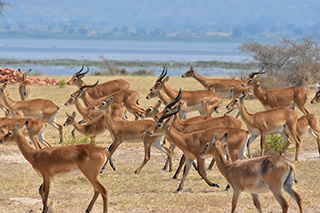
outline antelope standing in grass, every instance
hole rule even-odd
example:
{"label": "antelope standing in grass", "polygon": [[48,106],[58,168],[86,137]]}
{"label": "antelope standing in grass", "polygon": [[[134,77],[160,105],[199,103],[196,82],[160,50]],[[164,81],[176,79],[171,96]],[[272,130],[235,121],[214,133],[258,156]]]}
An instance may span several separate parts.
{"label": "antelope standing in grass", "polygon": [[261,156],[265,155],[264,154],[264,146],[266,138],[266,135],[280,134],[287,143],[282,152],[283,154],[290,144],[290,140],[288,140],[288,134],[293,137],[296,143],[296,153],[295,160],[298,160],[299,153],[300,147],[300,138],[297,133],[296,129],[298,117],[297,112],[292,109],[288,107],[278,107],[270,109],[265,111],[261,111],[253,114],[249,113],[246,108],[243,100],[247,97],[248,93],[246,93],[239,97],[233,99],[226,107],[228,110],[239,109],[240,113],[242,119],[247,126],[248,130],[252,133],[248,143],[248,150],[250,158],[251,154],[249,147],[252,142],[260,135],[261,137],[260,145],[261,151]]}
{"label": "antelope standing in grass", "polygon": [[303,212],[303,204],[301,195],[294,190],[293,187],[295,180],[295,169],[293,163],[282,156],[278,155],[253,158],[254,159],[238,160],[232,163],[228,162],[224,157],[221,148],[221,140],[225,140],[229,135],[224,135],[222,139],[218,140],[218,134],[214,134],[211,142],[205,146],[204,150],[199,154],[203,158],[213,157],[216,161],[218,168],[221,173],[227,180],[229,182],[233,189],[232,207],[231,212],[235,212],[236,206],[241,192],[246,191],[250,192],[255,206],[259,212],[262,212],[258,194],[259,194],[271,191],[278,202],[281,206],[283,212],[288,212],[288,203],[282,193],[282,188],[295,200],[299,207],[300,212]]}
{"label": "antelope standing in grass", "polygon": [[[245,150],[246,142],[248,138],[248,132],[244,130],[236,128],[220,127],[207,129],[186,134],[181,133],[171,125],[172,120],[171,116],[178,113],[180,110],[181,104],[179,109],[170,114],[162,116],[157,124],[154,129],[147,132],[151,136],[156,136],[165,135],[168,140],[179,148],[183,153],[186,159],[185,170],[184,168],[183,177],[177,190],[177,191],[181,191],[192,163],[196,159],[198,166],[198,172],[200,176],[204,179],[209,186],[220,187],[215,183],[211,182],[207,177],[205,171],[205,160],[200,157],[200,151],[202,151],[207,142],[210,141],[214,132],[224,133],[227,132],[234,137],[230,137],[230,141],[234,141],[238,144],[237,157],[242,156]],[[240,139],[238,138],[244,138],[244,142]],[[163,122],[168,117],[167,121]],[[233,142],[229,143],[233,145]],[[230,150],[231,152],[234,150]]]}
{"label": "antelope standing in grass", "polygon": [[60,144],[63,140],[63,133],[62,126],[55,121],[55,118],[58,112],[59,109],[60,108],[51,101],[46,99],[35,99],[20,101],[15,101],[9,98],[8,93],[5,92],[5,90],[7,85],[8,84],[4,83],[1,88],[0,91],[0,98],[2,98],[7,107],[8,107],[15,118],[15,116],[20,117],[30,117],[39,119],[44,121],[48,123],[58,130],[60,135]]}
{"label": "antelope standing in grass", "polygon": [[[121,143],[126,142],[138,142],[143,141],[145,154],[144,160],[135,172],[135,173],[139,173],[146,163],[150,160],[151,152],[151,145],[155,146],[156,148],[165,153],[170,160],[169,170],[172,171],[172,155],[171,151],[167,148],[161,145],[161,137],[157,136],[150,136],[145,133],[149,130],[153,129],[156,124],[156,122],[152,120],[134,120],[136,121],[118,120],[114,119],[109,115],[113,112],[110,106],[114,99],[114,96],[111,95],[107,101],[102,101],[98,106],[94,107],[95,110],[99,110],[105,112],[105,121],[108,129],[113,140],[113,143],[109,146],[109,150],[110,154],[107,160],[108,161],[109,159],[116,150]],[[107,162],[106,162],[102,169],[104,169]],[[111,165],[114,170],[115,170],[115,166]]]}
{"label": "antelope standing in grass", "polygon": [[[51,179],[58,174],[62,174],[80,172],[87,178],[94,188],[94,195],[85,212],[90,212],[99,194],[101,194],[103,201],[103,212],[107,213],[107,189],[103,186],[99,180],[99,172],[104,163],[109,155],[108,151],[90,144],[75,145],[63,146],[49,147],[39,150],[33,149],[24,137],[20,123],[18,122],[13,130],[9,131],[6,135],[1,138],[0,143],[7,142],[15,142],[18,146],[25,159],[30,163],[38,175],[42,176],[43,181],[39,188],[39,193],[41,197],[43,205],[43,212],[48,213],[49,209],[47,204]],[[27,121],[24,125],[28,125]]]}
{"label": "antelope standing in grass", "polygon": [[249,74],[249,79],[245,82],[243,86],[248,86],[253,89],[253,93],[263,106],[266,109],[285,106],[295,109],[294,108],[296,105],[304,114],[308,114],[310,112],[305,108],[305,104],[307,100],[309,93],[308,91],[301,87],[296,86],[292,87],[288,87],[277,89],[272,89],[266,90],[262,89],[258,79],[260,75],[265,73],[262,68],[259,72],[253,72]]}

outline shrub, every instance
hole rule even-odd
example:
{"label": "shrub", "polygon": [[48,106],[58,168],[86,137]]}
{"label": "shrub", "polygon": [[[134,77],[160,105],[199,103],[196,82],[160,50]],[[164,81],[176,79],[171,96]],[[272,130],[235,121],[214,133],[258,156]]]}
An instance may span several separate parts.
{"label": "shrub", "polygon": [[64,140],[63,145],[68,145],[83,144],[90,144],[91,140],[91,135],[87,135],[85,136],[77,136],[74,138],[69,138]]}
{"label": "shrub", "polygon": [[[282,142],[283,139],[282,138],[280,135],[269,135],[266,137],[265,146],[265,154],[270,154],[268,155],[276,154],[280,154],[284,147],[285,147],[286,143],[286,141]],[[294,146],[293,148],[288,148],[287,151],[295,151],[295,150]]]}
{"label": "shrub", "polygon": [[136,76],[152,76],[154,75],[154,71],[153,70],[149,71],[144,69],[139,69],[139,70],[132,72],[131,75]]}
{"label": "shrub", "polygon": [[66,81],[64,80],[60,80],[59,82],[59,86],[60,88],[64,88],[66,85]]}

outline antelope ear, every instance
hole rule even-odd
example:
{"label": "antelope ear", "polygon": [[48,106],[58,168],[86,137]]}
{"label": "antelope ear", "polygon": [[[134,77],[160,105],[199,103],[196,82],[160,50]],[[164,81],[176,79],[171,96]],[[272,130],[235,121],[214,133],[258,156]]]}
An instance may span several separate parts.
{"label": "antelope ear", "polygon": [[165,83],[169,80],[169,76],[167,76],[161,81]]}
{"label": "antelope ear", "polygon": [[28,73],[32,71],[32,69],[29,69],[29,70],[25,72]]}
{"label": "antelope ear", "polygon": [[67,117],[71,117],[66,111],[65,113]]}
{"label": "antelope ear", "polygon": [[12,132],[18,132],[21,128],[21,126],[20,122],[17,122],[15,125],[14,131]]}
{"label": "antelope ear", "polygon": [[22,70],[19,68],[18,67],[18,73],[19,71],[22,75]]}
{"label": "antelope ear", "polygon": [[218,139],[218,134],[216,133],[214,133],[212,137],[212,140],[211,142],[214,146],[216,142],[219,138]]}
{"label": "antelope ear", "polygon": [[107,101],[107,104],[110,105],[114,100],[114,95],[110,95],[110,96]]}
{"label": "antelope ear", "polygon": [[228,133],[225,133],[219,140],[223,143],[225,143],[227,139],[228,135]]}
{"label": "antelope ear", "polygon": [[74,111],[73,110],[72,117],[75,117],[76,116],[76,112]]}

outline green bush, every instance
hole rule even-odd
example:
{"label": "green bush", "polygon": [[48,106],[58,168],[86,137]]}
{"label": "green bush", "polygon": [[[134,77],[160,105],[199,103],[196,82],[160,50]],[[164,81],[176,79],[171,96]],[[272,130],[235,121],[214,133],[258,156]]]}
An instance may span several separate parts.
{"label": "green bush", "polygon": [[90,144],[91,140],[91,135],[87,135],[85,136],[77,136],[74,138],[69,138],[64,140],[63,145],[68,145],[83,144]]}
{"label": "green bush", "polygon": [[[282,138],[280,135],[269,135],[266,137],[265,146],[265,153],[268,154],[280,154],[285,146],[286,145],[286,141],[282,142],[283,139]],[[295,151],[295,147],[291,148],[288,148],[287,151]]]}
{"label": "green bush", "polygon": [[59,82],[59,86],[60,88],[64,88],[66,85],[66,81],[64,80],[60,80]]}

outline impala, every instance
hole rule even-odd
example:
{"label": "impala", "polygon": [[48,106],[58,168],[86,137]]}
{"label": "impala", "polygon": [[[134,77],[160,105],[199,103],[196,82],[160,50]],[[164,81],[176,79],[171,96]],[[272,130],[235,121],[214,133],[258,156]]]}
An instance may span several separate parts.
{"label": "impala", "polygon": [[[158,149],[166,154],[169,159],[170,163],[169,170],[172,171],[172,155],[171,151],[167,148],[161,145],[161,137],[157,136],[149,136],[146,132],[152,129],[156,124],[156,122],[151,120],[134,120],[136,121],[118,120],[114,119],[109,115],[113,112],[110,106],[114,99],[114,96],[111,95],[107,101],[103,101],[97,106],[93,108],[96,110],[102,110],[105,114],[105,121],[108,129],[113,140],[113,143],[109,146],[109,150],[110,154],[107,160],[102,169],[103,172],[105,166],[109,159],[121,143],[126,142],[135,142],[143,140],[145,155],[144,160],[135,172],[135,173],[139,173],[146,163],[150,160],[151,150],[152,145]],[[113,167],[114,171],[116,169]]]}
{"label": "impala", "polygon": [[25,134],[29,137],[36,149],[41,149],[40,143],[45,146],[47,147],[51,147],[52,145],[46,140],[44,138],[43,132],[46,126],[46,122],[43,121],[38,119],[32,118],[0,118],[0,131],[1,133],[0,138],[5,135],[8,131],[14,128],[17,122],[19,122],[22,126],[27,120],[28,122],[28,126],[27,126]]}
{"label": "impala", "polygon": [[216,94],[221,95],[232,95],[232,97],[236,97],[240,95],[241,95],[242,92],[245,92],[249,89],[241,87],[243,86],[243,81],[234,79],[209,79],[202,76],[197,73],[191,65],[189,69],[189,70],[180,77],[184,77],[182,78],[192,77],[205,87],[205,89],[215,91]]}
{"label": "impala", "polygon": [[305,106],[309,93],[308,91],[301,87],[296,86],[292,87],[287,87],[278,89],[274,89],[266,90],[262,89],[258,79],[260,75],[265,73],[262,68],[259,72],[253,72],[249,74],[249,78],[243,86],[248,86],[253,89],[253,92],[256,97],[261,103],[265,109],[267,109],[284,106],[290,107],[294,109],[295,104],[305,115],[309,113]]}
{"label": "impala", "polygon": [[[122,79],[116,79],[114,80],[99,84],[94,87],[89,88],[88,94],[93,98],[96,99],[102,97],[107,96],[115,92],[128,89],[131,85],[126,81]],[[80,88],[85,85],[86,85],[82,79],[89,71],[89,67],[87,65],[87,70],[86,72],[82,72],[84,67],[83,65],[81,70],[73,74],[72,78],[66,83],[69,85],[75,85],[79,88]],[[85,103],[87,107],[88,105],[87,104]]]}
{"label": "impala", "polygon": [[[214,93],[213,91],[202,90],[198,90],[196,91],[184,91],[182,96],[181,101],[185,103],[186,107],[183,111],[186,113],[186,112],[199,110],[205,115],[211,115],[214,109],[217,113],[217,109],[221,106],[222,102],[221,98]],[[177,96],[179,92],[173,89],[168,85],[167,86],[167,82],[169,79],[168,75],[166,78],[167,70],[167,68],[164,68],[162,72],[158,78],[155,84],[150,90],[151,91],[162,91],[166,93],[171,100],[175,99]]]}
{"label": "impala", "polygon": [[311,101],[311,104],[314,104],[320,102],[320,87],[318,86],[316,93],[314,97]]}
{"label": "impala", "polygon": [[[73,93],[72,93],[70,98],[66,101],[64,105],[67,106],[71,105],[75,105],[76,108],[82,117],[83,119],[78,123],[80,124],[85,122],[90,121],[99,116],[104,114],[101,112],[92,110],[92,107],[86,107],[81,104],[79,100],[79,98],[82,93],[82,91],[80,90],[78,90]],[[74,128],[71,132],[73,137],[75,137],[74,133],[75,129]]]}
{"label": "impala", "polygon": [[[174,113],[174,109],[166,108],[162,111],[166,113],[159,113],[159,115],[166,116],[173,113],[172,123],[171,124],[175,129],[184,134],[192,133],[198,131],[209,129],[216,129],[216,131],[229,132],[238,137],[230,137],[225,146],[225,154],[229,160],[229,156],[233,162],[237,159],[245,159],[245,150],[241,150],[242,147],[245,147],[244,143],[245,144],[248,138],[247,136],[248,134],[245,130],[241,130],[242,122],[239,120],[229,116],[213,117],[209,119],[205,119],[204,116],[198,116],[184,120],[181,120],[179,114]],[[178,169],[177,169],[175,175],[174,173],[173,179],[176,179],[181,170],[186,160],[184,154],[181,158]],[[211,170],[215,162],[213,158],[208,168],[210,170]],[[173,153],[175,146],[172,148],[170,147]],[[240,130],[234,130],[238,128]]]}
{"label": "impala", "polygon": [[307,134],[309,132],[315,138],[317,142],[319,155],[320,155],[320,138],[319,136],[320,132],[320,128],[318,122],[318,116],[310,113],[311,114],[304,115],[302,116],[298,119],[296,128],[298,136],[300,137]]}
{"label": "impala", "polygon": [[295,180],[295,169],[293,163],[282,156],[278,155],[253,158],[254,159],[238,160],[232,163],[228,162],[224,157],[221,148],[221,140],[225,140],[229,135],[224,135],[222,139],[218,140],[218,134],[214,134],[211,142],[205,146],[204,150],[200,153],[202,158],[212,157],[216,160],[219,171],[227,180],[231,185],[233,189],[232,208],[231,212],[235,212],[236,206],[241,192],[246,191],[250,192],[255,206],[259,212],[262,212],[258,194],[259,194],[271,191],[281,206],[283,212],[288,212],[288,203],[282,193],[283,188],[298,204],[300,212],[303,212],[302,196],[294,190],[293,187]]}
{"label": "impala", "polygon": [[[39,188],[39,193],[41,197],[43,205],[43,212],[48,212],[48,208],[47,204],[50,186],[50,182],[53,177],[58,174],[69,173],[74,173],[75,171],[82,172],[92,185],[94,189],[94,195],[90,203],[87,208],[86,212],[90,212],[99,194],[101,194],[103,201],[103,211],[107,213],[107,190],[101,183],[98,176],[101,168],[109,154],[108,151],[90,144],[49,147],[40,150],[36,150],[31,147],[24,136],[19,121],[13,130],[8,132],[6,135],[1,138],[1,143],[11,141],[16,143],[25,158],[32,166],[38,175],[42,176],[43,182]],[[27,121],[25,125],[29,125]]]}
{"label": "impala", "polygon": [[8,84],[4,83],[1,88],[0,91],[0,98],[2,98],[7,107],[8,107],[13,115],[13,116],[24,117],[30,117],[39,119],[44,121],[48,123],[58,130],[60,135],[60,144],[63,140],[63,135],[62,126],[55,121],[55,118],[58,112],[59,109],[60,108],[51,101],[46,99],[36,99],[20,101],[14,101],[10,99],[8,95],[5,91],[7,85]]}
{"label": "impala", "polygon": [[110,96],[110,95],[114,96],[114,103],[117,103],[126,107],[128,111],[135,115],[135,121],[136,119],[137,121],[140,116],[140,115],[144,113],[144,109],[140,107],[139,106],[138,99],[139,101],[139,96],[138,92],[134,91],[128,89],[116,92],[106,96],[96,99],[92,98],[87,91],[89,87],[90,88],[94,88],[97,85],[98,81],[95,84],[82,86],[79,90],[84,92],[83,93],[80,97],[82,98],[83,102],[92,107],[99,105],[102,101],[107,101],[107,100]]}
{"label": "impala", "polygon": [[26,78],[27,80],[29,72],[33,69],[30,69],[25,72],[24,72],[20,69],[17,70],[22,74],[22,81],[19,87],[19,92],[21,99],[22,100],[26,100],[30,97],[31,91],[30,85],[30,81],[26,81]]}
{"label": "impala", "polygon": [[75,121],[76,113],[74,110],[71,116],[67,113],[66,112],[67,118],[63,126],[67,126],[71,125],[79,132],[84,135],[91,135],[91,144],[94,144],[96,136],[101,134],[105,132],[107,128],[106,127],[105,121],[104,114],[103,114],[88,122],[82,125]]}
{"label": "impala", "polygon": [[[239,148],[235,156],[233,157],[238,158],[238,156],[244,156],[244,154],[248,133],[247,131],[241,129],[235,128],[220,127],[207,129],[186,134],[180,132],[171,125],[172,120],[171,116],[178,113],[180,108],[172,113],[161,117],[158,123],[153,130],[147,133],[151,136],[156,136],[165,135],[169,141],[177,146],[183,153],[186,159],[186,163],[185,168],[183,173],[183,177],[177,190],[178,191],[182,190],[187,175],[192,164],[194,160],[197,160],[198,168],[198,172],[201,177],[206,181],[209,186],[220,187],[216,184],[211,182],[206,176],[204,167],[205,165],[205,160],[200,157],[200,151],[202,151],[207,142],[211,140],[213,132],[217,132],[222,133],[228,132],[232,137],[228,143],[233,144],[235,140]],[[243,141],[239,140],[239,138],[244,138],[246,139]],[[163,120],[167,118],[171,118],[166,120],[168,121],[163,122]]]}
{"label": "impala", "polygon": [[288,107],[280,107],[274,108],[264,111],[259,112],[252,114],[248,112],[246,108],[243,100],[247,97],[248,93],[246,93],[239,97],[233,99],[226,107],[228,110],[237,109],[240,111],[241,118],[247,126],[248,130],[252,133],[248,143],[248,150],[250,158],[251,154],[249,147],[252,142],[260,135],[261,137],[260,145],[261,151],[261,156],[265,155],[264,154],[264,146],[266,135],[280,134],[287,143],[285,147],[282,152],[283,154],[291,143],[288,139],[288,134],[293,137],[296,143],[296,153],[295,160],[298,160],[298,158],[300,147],[300,139],[297,133],[296,128],[298,116],[296,112],[292,109]]}

